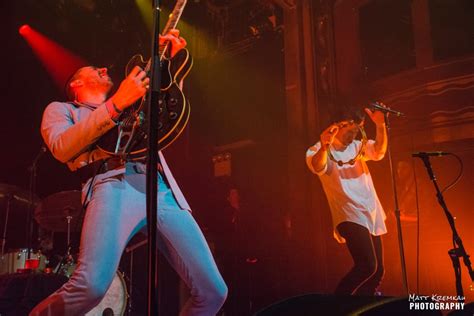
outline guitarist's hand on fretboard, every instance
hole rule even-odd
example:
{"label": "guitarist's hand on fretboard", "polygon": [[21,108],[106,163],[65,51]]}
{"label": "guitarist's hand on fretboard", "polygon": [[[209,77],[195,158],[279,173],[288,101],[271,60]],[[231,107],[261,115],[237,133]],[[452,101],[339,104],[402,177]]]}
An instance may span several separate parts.
{"label": "guitarist's hand on fretboard", "polygon": [[171,44],[171,58],[175,56],[177,52],[186,47],[187,43],[185,39],[181,37],[179,37],[180,31],[177,29],[171,29],[168,33],[162,36],[161,34],[159,37],[159,43],[160,47],[162,47],[169,43]]}
{"label": "guitarist's hand on fretboard", "polygon": [[117,91],[112,98],[113,103],[117,109],[117,110],[122,111],[133,104],[139,99],[144,96],[147,91],[149,87],[150,80],[147,76],[145,71],[137,65],[130,73],[121,83]]}
{"label": "guitarist's hand on fretboard", "polygon": [[[121,84],[115,95],[111,98],[115,108],[108,108],[111,118],[120,123],[100,138],[97,143],[97,147],[106,154],[114,156],[127,157],[131,159],[143,159],[147,152],[146,130],[148,126],[144,97],[150,83],[147,75],[152,67],[152,57],[146,62],[140,54],[132,56],[126,67],[127,78]],[[161,91],[159,101],[152,106],[157,106],[159,111],[158,140],[161,149],[165,148],[181,135],[188,122],[190,115],[190,105],[182,91],[182,82],[189,72],[193,64],[193,59],[186,47],[186,40],[179,37],[179,31],[175,28],[186,2],[185,0],[178,0],[174,10],[165,28],[164,35],[159,37],[161,71]],[[136,102],[141,97],[141,102]]]}

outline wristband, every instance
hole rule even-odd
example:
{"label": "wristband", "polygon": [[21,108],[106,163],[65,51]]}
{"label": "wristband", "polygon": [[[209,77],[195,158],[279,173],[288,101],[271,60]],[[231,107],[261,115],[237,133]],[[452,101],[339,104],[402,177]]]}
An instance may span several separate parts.
{"label": "wristband", "polygon": [[119,110],[112,101],[112,100],[109,99],[106,103],[106,107],[109,114],[112,120],[117,121],[119,118],[122,112],[122,111]]}

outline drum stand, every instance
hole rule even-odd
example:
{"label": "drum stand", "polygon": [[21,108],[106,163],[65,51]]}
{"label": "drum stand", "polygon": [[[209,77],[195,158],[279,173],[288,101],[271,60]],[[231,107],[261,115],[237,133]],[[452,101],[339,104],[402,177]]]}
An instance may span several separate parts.
{"label": "drum stand", "polygon": [[62,274],[66,276],[70,277],[68,270],[68,268],[74,265],[74,259],[71,254],[71,236],[70,238],[71,232],[71,224],[72,216],[68,215],[67,217],[66,215],[67,223],[67,246],[66,255],[62,257],[60,262],[57,267],[55,273],[57,274],[61,274],[60,272],[64,272]]}
{"label": "drum stand", "polygon": [[9,214],[11,206],[12,195],[8,195],[6,198],[6,209],[5,220],[2,238],[1,245],[1,256],[0,258],[3,260],[5,252],[6,238],[8,224]]}
{"label": "drum stand", "polygon": [[40,149],[29,168],[30,174],[29,192],[30,194],[28,211],[26,220],[27,228],[27,255],[26,259],[29,260],[31,255],[33,235],[33,225],[34,227],[33,214],[34,207],[33,198],[36,193],[37,171],[38,163],[40,159],[47,150],[44,144],[43,144]]}
{"label": "drum stand", "polygon": [[133,268],[134,254],[134,250],[148,243],[148,239],[146,239],[142,241],[130,246],[126,247],[125,252],[126,253],[130,253],[130,262],[128,281],[128,304],[127,309],[128,315],[132,315],[133,301],[132,303],[133,297]]}

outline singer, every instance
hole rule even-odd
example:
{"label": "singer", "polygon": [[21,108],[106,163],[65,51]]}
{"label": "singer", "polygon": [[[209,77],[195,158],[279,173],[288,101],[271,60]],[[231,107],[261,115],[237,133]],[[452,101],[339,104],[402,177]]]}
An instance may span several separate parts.
{"label": "singer", "polygon": [[[366,161],[372,160],[377,161],[384,157],[387,147],[387,134],[384,115],[382,111],[365,108],[366,113],[376,126],[376,135],[375,140],[367,140],[364,129],[364,116],[362,111],[344,104],[337,107],[337,112],[332,114],[333,123],[321,133],[319,141],[308,149],[306,155],[306,162],[309,169],[319,176],[328,201],[332,216],[334,231],[334,236],[339,243],[346,243],[355,265],[342,279],[335,290],[336,294],[376,295],[384,274],[382,237],[387,231],[385,223],[386,216],[376,193],[374,186]],[[362,133],[362,141],[356,140],[358,133]]]}

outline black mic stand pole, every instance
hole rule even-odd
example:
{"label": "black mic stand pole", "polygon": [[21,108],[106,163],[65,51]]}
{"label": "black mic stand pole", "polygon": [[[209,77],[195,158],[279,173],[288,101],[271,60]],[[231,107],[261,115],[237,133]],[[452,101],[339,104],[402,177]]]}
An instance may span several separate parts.
{"label": "black mic stand pole", "polygon": [[406,265],[404,251],[403,239],[399,204],[395,176],[395,171],[393,165],[392,155],[391,150],[391,129],[390,122],[388,116],[388,112],[384,112],[384,115],[387,132],[387,138],[388,142],[387,149],[388,156],[391,175],[393,193],[394,197],[395,209],[395,215],[397,223],[397,229],[399,248],[401,266],[403,289],[405,294],[408,295],[408,282],[406,269]]}
{"label": "black mic stand pole", "polygon": [[429,156],[425,155],[427,156],[419,157],[422,159],[430,178],[434,185],[436,190],[436,194],[438,202],[443,209],[448,221],[453,234],[453,247],[455,248],[449,250],[448,254],[451,258],[455,275],[455,282],[457,295],[462,298],[461,301],[464,301],[464,294],[462,285],[460,261],[459,258],[462,257],[463,261],[467,268],[472,282],[474,279],[474,272],[471,265],[470,256],[467,254],[462,241],[460,237],[457,232],[452,214],[449,211],[442,194],[437,183],[430,161]]}
{"label": "black mic stand pole", "polygon": [[28,169],[30,173],[29,190],[29,201],[27,216],[26,220],[27,222],[27,243],[26,241],[27,249],[27,255],[26,259],[31,259],[32,240],[33,230],[33,214],[34,202],[33,200],[35,196],[36,192],[37,165],[38,162],[43,155],[47,150],[44,144],[43,144],[31,165]]}
{"label": "black mic stand pole", "polygon": [[157,199],[158,193],[158,170],[157,165],[159,162],[158,126],[159,122],[158,103],[160,98],[161,78],[161,71],[159,47],[158,39],[160,32],[159,28],[160,6],[159,0],[153,0],[153,28],[151,46],[150,90],[147,105],[148,141],[146,179],[146,194],[148,241],[148,267],[147,314],[150,316],[158,315],[158,291],[157,287],[158,281],[157,223],[157,215],[158,203]]}

